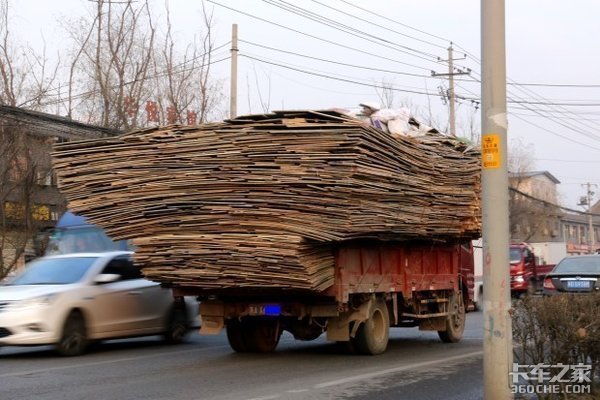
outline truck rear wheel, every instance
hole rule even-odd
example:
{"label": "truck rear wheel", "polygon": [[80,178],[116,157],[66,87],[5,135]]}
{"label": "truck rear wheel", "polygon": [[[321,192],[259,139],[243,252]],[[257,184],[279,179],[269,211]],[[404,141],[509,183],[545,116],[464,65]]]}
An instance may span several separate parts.
{"label": "truck rear wheel", "polygon": [[277,320],[257,320],[253,321],[247,321],[249,322],[244,339],[248,351],[255,352],[265,353],[274,351],[278,344],[281,336],[281,331]]}
{"label": "truck rear wheel", "polygon": [[247,346],[245,342],[244,333],[244,327],[242,321],[236,319],[232,319],[227,322],[226,328],[226,332],[229,344],[232,349],[237,352],[247,352],[248,350]]}
{"label": "truck rear wheel", "polygon": [[233,350],[237,352],[257,352],[264,353],[274,351],[278,344],[282,332],[279,328],[278,321],[274,320],[268,320],[250,319],[246,318],[241,320],[233,319],[228,321],[226,328],[227,336],[230,345]]}
{"label": "truck rear wheel", "polygon": [[455,343],[460,341],[464,333],[466,312],[462,294],[460,291],[454,294],[450,300],[449,309],[449,314],[446,321],[446,331],[438,331],[438,334],[441,340],[446,343]]}
{"label": "truck rear wheel", "polygon": [[387,306],[383,300],[377,300],[370,310],[369,318],[360,325],[354,338],[351,338],[352,347],[358,354],[375,355],[385,352],[389,339],[389,315]]}

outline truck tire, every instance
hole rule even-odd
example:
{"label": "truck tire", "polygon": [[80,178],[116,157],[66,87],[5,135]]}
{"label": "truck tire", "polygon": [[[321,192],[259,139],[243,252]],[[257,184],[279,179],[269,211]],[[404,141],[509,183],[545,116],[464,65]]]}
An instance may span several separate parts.
{"label": "truck tire", "polygon": [[274,351],[278,344],[281,336],[281,331],[276,320],[269,320],[247,319],[240,320],[234,319],[229,320],[226,327],[227,338],[232,349],[237,352],[252,352],[265,353]]}
{"label": "truck tire", "polygon": [[359,354],[370,355],[376,355],[385,352],[389,339],[389,330],[390,326],[388,309],[386,303],[382,300],[377,300],[371,308],[369,318],[360,325],[354,338],[351,338],[351,345],[355,352]]}
{"label": "truck tire", "polygon": [[249,321],[246,330],[247,335],[244,338],[246,347],[248,351],[253,352],[266,353],[274,351],[278,344],[281,336],[281,329],[279,329],[279,325],[277,320],[272,320],[261,320]]}
{"label": "truck tire", "polygon": [[226,332],[228,341],[232,349],[237,352],[243,353],[248,351],[244,336],[244,325],[241,320],[235,319],[230,319],[227,323],[226,328]]}
{"label": "truck tire", "polygon": [[446,321],[446,331],[438,331],[438,334],[443,343],[455,343],[460,341],[464,333],[466,312],[462,294],[460,291],[451,296],[449,307],[449,314]]}
{"label": "truck tire", "polygon": [[166,318],[166,324],[163,336],[164,341],[169,344],[179,344],[184,341],[189,329],[187,313],[185,308],[173,307]]}

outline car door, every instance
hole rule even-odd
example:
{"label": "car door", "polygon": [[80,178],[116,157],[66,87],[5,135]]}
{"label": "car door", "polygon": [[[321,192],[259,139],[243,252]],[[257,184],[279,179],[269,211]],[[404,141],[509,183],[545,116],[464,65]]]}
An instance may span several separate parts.
{"label": "car door", "polygon": [[92,328],[99,337],[115,337],[129,335],[140,329],[139,325],[140,315],[143,311],[142,300],[142,292],[137,277],[133,276],[130,267],[130,262],[127,256],[118,256],[109,261],[102,270],[100,274],[117,274],[121,277],[116,281],[97,285],[90,311],[92,315]]}
{"label": "car door", "polygon": [[133,317],[132,325],[142,333],[153,333],[160,332],[164,329],[166,317],[173,302],[173,298],[170,290],[162,288],[158,283],[144,279],[140,271],[129,258],[122,265],[125,280],[129,281],[130,288],[129,295],[136,298],[137,302],[137,312]]}

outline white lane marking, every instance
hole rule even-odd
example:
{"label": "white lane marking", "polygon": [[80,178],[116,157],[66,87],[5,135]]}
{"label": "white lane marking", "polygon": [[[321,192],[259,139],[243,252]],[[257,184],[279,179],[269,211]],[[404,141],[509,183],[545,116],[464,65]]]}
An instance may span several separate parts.
{"label": "white lane marking", "polygon": [[134,361],[159,357],[167,355],[172,355],[195,352],[199,352],[216,349],[226,348],[230,347],[227,345],[223,345],[221,346],[216,346],[199,349],[191,349],[158,353],[149,355],[116,359],[78,364],[55,367],[51,367],[42,369],[26,371],[15,372],[3,374],[0,374],[0,378],[9,377],[22,376],[40,373],[79,368],[125,362]]}
{"label": "white lane marking", "polygon": [[286,393],[302,393],[307,392],[311,389],[298,389],[294,390],[287,390]]}
{"label": "white lane marking", "polygon": [[274,396],[269,396],[259,397],[248,399],[249,400],[270,400],[279,398],[279,395],[272,395]]}
{"label": "white lane marking", "polygon": [[478,351],[465,354],[430,361],[411,364],[399,367],[386,369],[369,373],[362,374],[318,384],[313,386],[313,389],[320,389],[348,383],[355,381],[359,381],[394,373],[401,372],[408,370],[417,369],[438,364],[442,364],[471,357],[482,355],[484,351]]}

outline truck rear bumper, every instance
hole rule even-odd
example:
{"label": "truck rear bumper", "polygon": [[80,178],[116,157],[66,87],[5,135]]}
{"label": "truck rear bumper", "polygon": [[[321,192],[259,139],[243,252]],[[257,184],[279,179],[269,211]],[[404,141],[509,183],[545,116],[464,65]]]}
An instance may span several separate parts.
{"label": "truck rear bumper", "polygon": [[275,318],[286,317],[291,317],[299,319],[307,317],[314,318],[326,318],[339,316],[341,311],[337,303],[319,304],[313,304],[270,302],[233,302],[211,301],[203,301],[200,305],[200,315],[202,322],[200,333],[207,335],[216,335],[222,330],[225,324],[225,320],[231,318],[254,317],[271,317]]}

